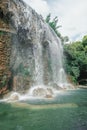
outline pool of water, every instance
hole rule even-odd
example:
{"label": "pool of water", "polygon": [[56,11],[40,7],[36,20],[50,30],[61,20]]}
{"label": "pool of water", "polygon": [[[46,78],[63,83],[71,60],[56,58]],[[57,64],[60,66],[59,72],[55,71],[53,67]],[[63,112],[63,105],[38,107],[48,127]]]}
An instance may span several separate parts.
{"label": "pool of water", "polygon": [[54,99],[45,100],[47,99],[42,99],[34,100],[36,99],[12,103],[0,103],[0,130],[87,130],[87,90],[85,89],[83,90],[79,89],[81,90],[76,90],[60,92],[58,94]]}

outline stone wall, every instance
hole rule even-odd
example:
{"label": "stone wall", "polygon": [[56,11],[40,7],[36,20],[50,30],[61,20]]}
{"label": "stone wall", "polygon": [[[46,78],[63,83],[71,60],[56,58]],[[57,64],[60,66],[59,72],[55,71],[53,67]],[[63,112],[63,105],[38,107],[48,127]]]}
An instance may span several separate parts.
{"label": "stone wall", "polygon": [[2,93],[7,89],[8,85],[9,78],[11,73],[10,73],[9,69],[10,57],[11,47],[10,34],[9,34],[5,32],[0,31],[0,93]]}

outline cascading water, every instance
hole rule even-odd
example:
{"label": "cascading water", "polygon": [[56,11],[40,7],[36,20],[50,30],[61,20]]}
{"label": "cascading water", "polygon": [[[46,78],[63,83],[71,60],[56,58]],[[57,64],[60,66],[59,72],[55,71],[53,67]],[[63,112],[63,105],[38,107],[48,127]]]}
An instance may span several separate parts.
{"label": "cascading water", "polygon": [[37,17],[35,20],[36,22],[34,24],[35,28],[35,32],[36,34],[33,42],[34,42],[33,50],[35,65],[35,69],[34,78],[35,82],[34,85],[43,85],[43,68],[42,59],[43,61],[42,56],[42,48],[41,44],[39,40],[39,35],[37,34],[39,34],[37,26],[38,22],[37,24]]}
{"label": "cascading water", "polygon": [[[51,59],[50,60],[50,64],[52,72],[49,74],[52,74],[51,79],[52,81],[49,81],[48,84],[50,84],[50,82],[52,82],[57,85],[59,86],[57,87],[66,88],[68,84],[67,83],[65,71],[64,72],[62,61],[63,63],[62,59],[63,61],[63,51],[62,44],[59,38],[56,37],[54,32],[52,31],[54,30],[51,30],[52,34],[50,32],[49,36],[50,34],[52,41],[53,42],[49,41],[49,51],[48,49],[49,53],[49,56],[47,60]],[[36,49],[34,48],[35,65],[35,76],[36,84],[35,82],[34,87],[31,88],[30,93],[31,95],[31,92],[34,96],[36,94],[34,94],[36,91],[37,95],[41,95],[38,93],[42,93],[43,90],[43,94],[45,90],[45,93],[48,88],[47,85],[44,84],[44,77],[47,75],[43,75],[44,73],[44,69],[46,69],[44,65],[44,61],[45,62],[43,58],[43,55],[46,55],[42,53],[43,49],[43,47],[38,41],[38,39],[35,40],[37,41]],[[47,27],[48,31],[49,33],[50,31],[49,27],[48,29]],[[41,90],[42,88],[42,92]]]}
{"label": "cascading water", "polygon": [[[54,37],[51,38],[53,38],[53,42],[49,44],[50,50],[51,60],[51,64],[53,75],[53,82],[60,86],[61,87],[65,86],[67,82],[66,77],[66,75],[63,68],[63,51],[62,44],[59,38],[55,38],[57,39],[55,41]],[[55,35],[54,33],[53,35]]]}
{"label": "cascading water", "polygon": [[34,75],[35,83],[33,84],[38,85],[43,85],[43,72],[42,59],[42,49],[40,43],[37,43],[36,47],[35,45],[34,47],[34,51],[35,65],[35,73]]}
{"label": "cascading water", "polygon": [[[49,51],[48,49],[49,56],[47,60],[51,59],[50,60],[50,63],[49,63],[51,67],[52,72],[49,74],[52,75],[51,78],[52,81],[50,81],[47,83],[50,84],[50,82],[52,82],[63,88],[64,87],[66,87],[67,83],[66,75],[64,70],[63,67],[63,49],[62,44],[60,40],[56,35],[52,29],[48,27],[47,26],[48,35],[51,37],[52,41],[48,41],[49,43]],[[43,58],[43,55],[46,55],[42,53],[43,49],[42,45],[38,42],[37,43],[36,50],[34,50],[35,58],[35,76],[37,80],[35,81],[37,81],[37,85],[44,85],[44,77],[47,75],[43,75],[44,73],[44,69],[46,69],[43,63],[45,62]],[[38,41],[38,40],[39,39],[35,40]],[[51,29],[51,34],[50,32]]]}
{"label": "cascading water", "polygon": [[[46,59],[50,61],[50,63],[47,65],[50,66],[48,65],[51,64],[50,65],[52,72],[49,72],[51,76],[51,79],[52,81],[48,81],[48,84],[50,84],[50,82],[52,82],[58,85],[58,86],[64,88],[62,87],[66,87],[67,83],[66,75],[64,70],[63,67],[63,49],[62,44],[60,40],[56,35],[52,29],[48,27],[46,27],[48,35],[51,37],[52,41],[48,41],[49,45],[48,46],[49,49],[47,50],[49,54],[48,58]],[[36,21],[36,36],[38,36],[38,37],[35,37],[35,42],[33,51],[34,51],[35,66],[35,70],[34,77],[35,81],[34,86],[42,86],[44,85],[45,87],[44,80],[46,78],[43,78],[47,75],[44,75],[44,69],[46,69],[46,66],[44,64],[45,60],[43,59],[43,55],[46,55],[43,52],[43,47],[41,43],[40,38],[39,38],[38,34],[40,35],[37,28],[37,19]],[[44,28],[45,30],[45,27]]]}
{"label": "cascading water", "polygon": [[[66,76],[64,71],[62,62],[63,58],[63,51],[62,44],[60,40],[56,35],[54,31],[46,24],[42,17],[43,16],[38,15],[35,11],[28,6],[21,0],[13,0],[14,2],[10,1],[9,8],[9,9],[13,14],[12,21],[18,33],[17,34],[16,41],[19,43],[17,43],[13,41],[14,44],[11,45],[13,45],[12,56],[13,56],[11,60],[12,64],[12,70],[16,75],[16,79],[18,75],[19,77],[19,79],[23,79],[25,83],[25,81],[30,77],[28,76],[23,74],[27,74],[25,73],[23,73],[20,77],[20,74],[16,71],[19,67],[20,63],[24,67],[28,66],[26,67],[28,68],[23,68],[23,70],[30,70],[31,75],[30,75],[32,80],[30,81],[32,85],[31,84],[31,88],[29,85],[29,92],[25,96],[34,95],[32,94],[41,96],[40,95],[35,93],[46,93],[45,96],[46,97],[51,97],[51,93],[53,96],[54,91],[53,84],[56,84],[57,87],[63,88],[67,87],[67,83]],[[15,64],[13,60],[15,56]],[[20,85],[19,81],[17,81],[19,84]],[[22,70],[21,74],[23,72]],[[20,29],[21,26],[21,31]],[[24,78],[23,75],[25,76]],[[15,46],[15,50],[14,48]],[[19,49],[20,47],[20,51]]]}

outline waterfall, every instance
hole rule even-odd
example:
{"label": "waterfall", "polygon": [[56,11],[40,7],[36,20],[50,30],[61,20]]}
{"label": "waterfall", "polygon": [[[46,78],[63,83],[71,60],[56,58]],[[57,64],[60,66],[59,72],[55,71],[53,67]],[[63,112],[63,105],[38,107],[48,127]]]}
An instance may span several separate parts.
{"label": "waterfall", "polygon": [[34,53],[35,65],[35,69],[34,78],[35,82],[34,85],[43,85],[43,70],[42,57],[42,48],[39,42],[37,42],[37,45],[34,45]]}
{"label": "waterfall", "polygon": [[38,27],[38,18],[36,17],[37,18],[32,18],[36,20],[34,22],[33,20],[34,28],[34,32],[35,34],[33,40],[33,49],[34,59],[35,63],[34,61],[35,65],[34,76],[34,79],[35,83],[33,85],[39,86],[37,85],[43,85],[43,66],[42,59],[43,61],[42,56],[42,48],[40,40],[40,33]]}
{"label": "waterfall", "polygon": [[[67,81],[65,72],[63,66],[63,49],[61,41],[55,33],[44,20],[42,17],[43,16],[38,15],[32,8],[28,6],[21,0],[12,0],[15,2],[10,1],[9,10],[13,13],[12,20],[13,25],[17,32],[17,36],[12,36],[17,40],[11,42],[13,42],[12,47],[11,66],[13,74],[14,79],[16,79],[15,84],[14,82],[15,89],[17,86],[19,91],[22,87],[24,91],[26,88],[33,89],[29,92],[39,93],[37,92],[42,93],[42,91],[46,92],[47,93],[46,97],[52,97],[48,94],[50,93],[50,94],[54,93],[48,88],[54,89],[53,87],[56,85],[59,89],[66,88],[67,88]],[[22,70],[19,74],[17,70],[20,68],[20,63],[23,67],[23,72]],[[27,72],[29,69],[29,73],[25,73],[25,69]],[[15,58],[15,63],[14,60],[14,56]],[[24,82],[19,82],[22,81]],[[27,84],[27,88],[26,86]]]}
{"label": "waterfall", "polygon": [[[42,22],[43,21],[38,22],[38,18],[36,17],[33,22],[35,30],[34,31],[35,34],[33,40],[33,45],[34,43],[33,50],[35,64],[34,77],[34,81],[35,81],[33,85],[36,86],[42,86],[44,85],[45,87],[44,79],[48,78],[48,83],[46,85],[50,84],[50,82],[52,82],[62,88],[65,87],[66,87],[67,83],[66,75],[63,67],[63,49],[61,41],[56,35],[54,31],[45,23],[44,25]],[[48,41],[48,46],[47,45],[46,45],[44,53],[43,52],[43,51],[44,48],[42,43],[44,40],[44,38],[42,42],[42,39],[41,40],[42,34],[45,38],[45,40],[46,42]],[[50,67],[51,70],[47,70],[47,66],[51,66]],[[48,48],[47,53],[49,53],[48,57],[46,53],[47,46],[49,49]],[[45,66],[45,62],[48,62],[49,61],[51,62],[46,65]],[[47,59],[43,59],[44,55],[46,55]],[[52,72],[47,72],[50,74],[46,76],[47,71],[51,71]],[[51,80],[49,80],[50,78],[48,77],[51,77]],[[47,44],[47,43],[44,43],[46,44]],[[45,71],[45,75],[44,73]]]}
{"label": "waterfall", "polygon": [[[51,59],[50,60],[50,64],[52,72],[51,73],[49,72],[51,76],[51,80],[53,80],[48,82],[49,85],[51,81],[52,82],[56,84],[60,87],[62,87],[60,88],[66,87],[67,83],[66,75],[63,67],[63,49],[61,41],[56,35],[51,28],[51,31],[52,33],[48,33],[49,36],[50,34],[52,41],[49,41],[49,49],[48,51],[50,52],[48,52],[50,55],[47,60]],[[45,60],[43,59],[43,55],[45,55],[45,53],[42,53],[43,49],[43,47],[41,43],[39,41],[37,37],[35,40],[36,43],[38,43],[34,45],[34,50],[35,66],[35,75],[34,77],[36,82],[35,82],[34,86],[40,85],[44,86],[42,85],[46,86],[44,84],[44,79],[46,78],[43,78],[47,75],[44,74],[44,69],[46,69],[44,65]],[[49,32],[50,32],[50,29],[48,28],[47,27],[48,31]],[[37,30],[36,32],[38,33]],[[48,77],[49,79],[49,76]]]}
{"label": "waterfall", "polygon": [[58,37],[54,36],[56,37],[52,37],[55,35],[52,29],[52,34],[54,35],[50,36],[53,38],[53,42],[51,44],[51,41],[49,45],[50,49],[51,59],[51,64],[53,75],[53,82],[57,84],[58,86],[63,87],[64,85],[64,88],[67,84],[67,81],[65,72],[63,66],[63,49],[61,41]]}

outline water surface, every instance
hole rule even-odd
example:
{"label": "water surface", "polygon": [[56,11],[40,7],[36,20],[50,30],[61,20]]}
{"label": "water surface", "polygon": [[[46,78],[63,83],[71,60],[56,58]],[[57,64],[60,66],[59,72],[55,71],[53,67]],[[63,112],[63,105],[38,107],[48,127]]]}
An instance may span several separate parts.
{"label": "water surface", "polygon": [[53,100],[54,99],[44,100],[40,99],[36,100],[22,101],[19,104],[18,102],[14,103],[0,103],[0,130],[87,130],[87,90],[85,89],[83,90],[76,90],[64,92],[59,93],[57,97]]}

